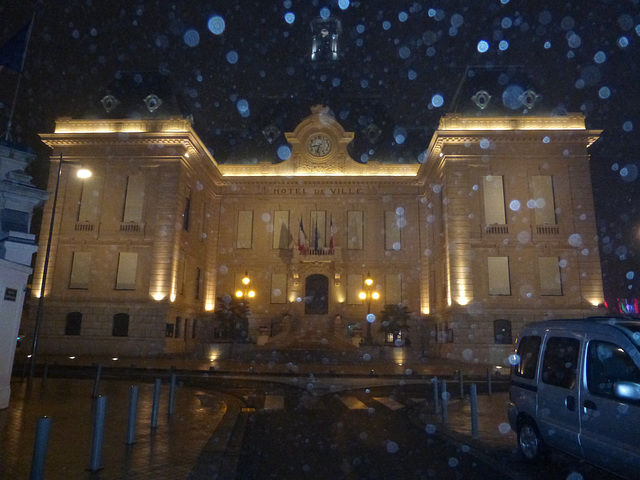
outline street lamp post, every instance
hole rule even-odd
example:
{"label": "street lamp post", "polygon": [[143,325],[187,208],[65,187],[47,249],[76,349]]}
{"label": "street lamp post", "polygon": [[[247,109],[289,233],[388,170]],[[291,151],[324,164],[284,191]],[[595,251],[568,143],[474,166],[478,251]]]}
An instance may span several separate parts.
{"label": "street lamp post", "polygon": [[364,291],[360,292],[359,297],[361,300],[365,300],[367,304],[366,330],[366,334],[364,342],[367,345],[372,345],[373,343],[371,328],[372,323],[375,321],[375,317],[371,315],[371,304],[372,300],[379,300],[379,293],[372,288],[374,281],[369,272],[364,282]]}
{"label": "street lamp post", "polygon": [[[35,322],[30,358],[29,377],[30,382],[33,378],[35,369],[38,345],[40,330],[43,318],[45,290],[50,256],[52,239],[60,181],[63,164],[71,164],[76,163],[71,161],[65,161],[61,152],[59,161],[53,198],[52,210],[43,266],[43,270]],[[77,173],[78,178],[87,178],[91,176],[91,170],[80,168]]]}
{"label": "street lamp post", "polygon": [[251,290],[249,286],[252,281],[248,275],[248,271],[245,271],[245,274],[241,281],[243,285],[242,290],[236,290],[236,297],[240,299],[242,298],[246,299],[246,303],[248,303],[250,299],[255,297],[255,291]]}

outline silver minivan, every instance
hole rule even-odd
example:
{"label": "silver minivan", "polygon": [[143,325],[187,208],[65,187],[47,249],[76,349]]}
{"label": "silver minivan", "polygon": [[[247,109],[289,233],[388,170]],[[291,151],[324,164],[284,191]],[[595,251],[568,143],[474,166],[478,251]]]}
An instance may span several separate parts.
{"label": "silver minivan", "polygon": [[614,317],[593,317],[579,320],[550,320],[527,325],[522,331],[516,343],[516,353],[512,359],[510,398],[508,413],[511,426],[517,433],[518,447],[526,459],[538,459],[547,447],[563,451],[604,469],[630,479],[640,479],[640,321]]}

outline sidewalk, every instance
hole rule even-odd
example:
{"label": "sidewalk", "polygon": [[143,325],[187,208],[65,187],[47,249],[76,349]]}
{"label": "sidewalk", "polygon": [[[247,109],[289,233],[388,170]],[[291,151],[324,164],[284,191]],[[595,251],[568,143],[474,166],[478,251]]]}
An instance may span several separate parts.
{"label": "sidewalk", "polygon": [[441,433],[461,443],[483,450],[488,447],[512,450],[516,450],[516,434],[510,427],[507,416],[508,392],[500,392],[491,394],[478,394],[478,425],[476,438],[472,434],[471,409],[469,395],[465,394],[464,398],[456,398],[452,395],[448,405],[448,421],[444,424],[441,405],[438,413],[433,413],[433,407],[431,399],[426,403],[419,406],[416,411],[415,421],[424,426],[428,434]]}
{"label": "sidewalk", "polygon": [[235,472],[235,465],[226,465],[225,453],[242,407],[237,398],[217,392],[199,390],[195,388],[180,387],[176,396],[176,408],[173,416],[168,416],[168,388],[163,384],[158,413],[158,427],[151,429],[151,413],[153,400],[153,385],[139,384],[136,444],[124,445],[126,440],[130,382],[102,380],[99,393],[107,398],[107,406],[101,467],[98,472],[89,472],[93,431],[94,403],[92,398],[93,380],[47,378],[45,386],[36,378],[29,393],[25,382],[12,382],[12,393],[10,407],[0,411],[0,479],[20,480],[29,478],[37,421],[45,415],[51,418],[50,438],[45,473],[46,480],[92,479],[99,480],[124,479],[185,480],[192,471],[208,472],[206,478],[233,478],[222,474],[225,467]]}

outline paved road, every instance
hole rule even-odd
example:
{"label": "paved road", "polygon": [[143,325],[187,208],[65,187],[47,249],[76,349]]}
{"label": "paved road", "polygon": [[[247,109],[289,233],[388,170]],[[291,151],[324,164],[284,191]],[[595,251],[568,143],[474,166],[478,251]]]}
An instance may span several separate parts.
{"label": "paved road", "polygon": [[419,398],[397,400],[387,387],[325,394],[318,397],[307,391],[298,397],[284,397],[282,401],[273,399],[274,395],[247,400],[257,405],[279,405],[280,408],[261,408],[249,418],[236,478],[241,479],[371,479],[375,478],[394,479],[424,478],[453,479],[488,478],[499,480],[511,478],[490,465],[479,460],[470,453],[471,449],[459,446],[428,433],[411,422],[405,410],[407,403],[423,401]]}

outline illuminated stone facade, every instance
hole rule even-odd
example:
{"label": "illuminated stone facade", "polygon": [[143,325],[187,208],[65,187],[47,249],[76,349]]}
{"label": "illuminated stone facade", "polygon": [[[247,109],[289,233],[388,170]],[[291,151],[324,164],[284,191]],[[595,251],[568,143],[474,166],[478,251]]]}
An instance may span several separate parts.
{"label": "illuminated stone facade", "polygon": [[[186,119],[144,120],[58,120],[55,132],[41,137],[53,150],[51,158],[82,162],[95,172],[85,183],[71,176],[72,166],[63,166],[46,292],[46,320],[42,327],[41,351],[70,354],[132,355],[194,352],[206,354],[202,346],[214,341],[212,315],[217,298],[242,290],[241,279],[247,272],[256,295],[251,301],[250,340],[273,348],[317,348],[354,349],[365,332],[367,308],[377,316],[385,304],[405,303],[413,314],[409,335],[413,356],[442,355],[478,362],[503,362],[520,327],[526,322],[549,317],[586,316],[604,302],[587,149],[601,132],[586,130],[582,115],[547,117],[465,117],[455,114],[445,115],[419,163],[356,162],[346,150],[353,137],[327,109],[318,106],[286,136],[290,149],[282,163],[259,158],[257,162],[218,164]],[[368,274],[381,298],[368,304],[358,297]],[[382,346],[388,339],[379,331],[379,318],[371,328],[375,341]],[[33,289],[39,291],[43,259],[38,257]],[[45,208],[43,226],[51,221],[51,201]]]}

